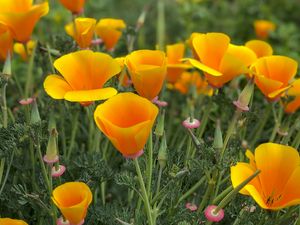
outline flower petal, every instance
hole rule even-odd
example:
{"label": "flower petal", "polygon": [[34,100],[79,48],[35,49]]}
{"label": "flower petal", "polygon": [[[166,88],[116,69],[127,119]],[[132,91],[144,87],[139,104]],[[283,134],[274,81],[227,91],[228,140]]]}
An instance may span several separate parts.
{"label": "flower petal", "polygon": [[63,99],[65,95],[67,92],[72,90],[71,86],[60,76],[56,75],[48,75],[44,82],[44,88],[47,94],[53,98],[56,99]]}
{"label": "flower petal", "polygon": [[286,113],[293,113],[297,110],[299,109],[300,105],[300,96],[297,96],[297,97],[286,105],[284,110],[285,110]]}
{"label": "flower petal", "polygon": [[216,70],[205,65],[197,60],[189,58],[185,58],[181,59],[184,61],[186,60],[190,63],[195,67],[200,70],[205,72],[213,76],[222,76],[222,73]]}
{"label": "flower petal", "polygon": [[87,102],[101,100],[107,99],[117,94],[117,90],[113,88],[109,87],[107,88],[96,89],[88,90],[79,90],[69,91],[65,94],[64,99],[65,99],[72,102]]}
{"label": "flower petal", "polygon": [[264,41],[258,40],[253,40],[246,42],[245,46],[249,48],[254,51],[258,59],[259,58],[266,56],[271,56],[273,54],[273,50],[271,46],[271,45]]}

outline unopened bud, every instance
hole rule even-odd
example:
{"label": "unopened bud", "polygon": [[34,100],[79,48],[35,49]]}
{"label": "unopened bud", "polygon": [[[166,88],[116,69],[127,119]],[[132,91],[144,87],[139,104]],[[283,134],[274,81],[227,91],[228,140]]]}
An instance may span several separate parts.
{"label": "unopened bud", "polygon": [[217,120],[216,125],[214,137],[213,147],[216,149],[222,149],[223,147],[223,140],[222,133],[220,125],[220,120]]}
{"label": "unopened bud", "polygon": [[41,120],[38,108],[36,99],[32,102],[31,117],[30,123],[33,124],[40,123],[41,121]]}
{"label": "unopened bud", "polygon": [[161,143],[158,154],[158,160],[160,167],[165,168],[165,167],[167,163],[168,157],[167,148],[166,139],[165,135],[163,135]]}
{"label": "unopened bud", "polygon": [[51,131],[49,138],[47,147],[46,154],[44,157],[44,161],[49,164],[52,164],[58,161],[58,157],[57,140],[57,136],[58,134],[55,128]]}
{"label": "unopened bud", "polygon": [[247,84],[246,86],[240,94],[238,100],[233,102],[233,103],[236,107],[242,111],[249,111],[249,106],[248,106],[250,102],[253,92],[254,88],[254,84],[252,80],[250,80]]}
{"label": "unopened bud", "polygon": [[164,129],[164,124],[165,114],[165,110],[162,110],[162,113],[159,115],[157,124],[154,134],[155,132],[155,135],[160,137],[161,136],[163,135]]}

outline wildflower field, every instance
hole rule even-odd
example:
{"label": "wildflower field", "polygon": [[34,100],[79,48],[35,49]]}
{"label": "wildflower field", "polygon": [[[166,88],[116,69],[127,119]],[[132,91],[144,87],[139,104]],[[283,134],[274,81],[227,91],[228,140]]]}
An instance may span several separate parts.
{"label": "wildflower field", "polygon": [[300,225],[300,109],[300,83],[298,68],[300,60],[300,1],[293,0],[40,0],[0,0],[0,225],[196,225],[200,224],[247,225]]}

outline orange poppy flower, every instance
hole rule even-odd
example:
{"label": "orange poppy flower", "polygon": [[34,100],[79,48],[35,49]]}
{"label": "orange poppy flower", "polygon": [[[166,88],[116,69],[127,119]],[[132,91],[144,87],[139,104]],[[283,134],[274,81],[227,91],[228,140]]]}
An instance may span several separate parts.
{"label": "orange poppy flower", "polygon": [[299,109],[300,105],[300,79],[296,79],[292,84],[291,88],[287,90],[287,95],[291,96],[295,96],[295,98],[287,104],[284,108],[285,112],[288,113],[293,113]]}
{"label": "orange poppy flower", "polygon": [[290,87],[289,82],[296,74],[297,70],[298,63],[294,60],[290,58],[283,56],[269,56],[267,57],[263,57],[257,60],[251,67],[255,75],[255,82],[257,86],[268,99],[273,100],[283,95],[284,91]]}
{"label": "orange poppy flower", "polygon": [[181,62],[181,60],[184,56],[185,47],[183,43],[177,43],[179,44],[167,45],[166,49],[167,53],[167,74],[166,78],[168,82],[173,84],[179,79],[181,74],[187,69],[191,68],[191,66],[187,64]]}
{"label": "orange poppy flower", "polygon": [[260,40],[251,40],[247,42],[246,42],[245,46],[249,48],[253,51],[254,51],[258,59],[259,58],[266,56],[271,56],[273,54],[273,50],[271,46],[271,45],[264,41]]}
{"label": "orange poppy flower", "polygon": [[76,18],[75,21],[75,28],[73,22],[65,26],[65,29],[68,35],[70,35],[77,43],[79,47],[84,49],[89,47],[92,41],[95,29],[96,24],[96,20],[92,18]]}
{"label": "orange poppy flower", "polygon": [[193,66],[203,71],[207,79],[208,83],[214,87],[219,88],[237,76],[248,72],[248,66],[252,64],[256,60],[256,56],[254,52],[250,49],[244,46],[239,46],[230,44],[230,38],[226,35],[222,33],[208,33],[206,34],[197,34],[192,40],[193,44],[193,48],[196,54],[200,61],[193,59],[187,59]]}
{"label": "orange poppy flower", "polygon": [[28,225],[27,223],[22,220],[19,220],[7,218],[0,218],[0,225]]}
{"label": "orange poppy flower", "polygon": [[300,186],[299,182],[300,178],[300,159],[298,151],[292,147],[274,143],[266,143],[258,146],[255,150],[254,156],[251,151],[247,150],[246,155],[250,161],[249,163],[238,162],[236,166],[231,166],[231,179],[233,187],[236,187],[250,176],[257,170],[261,170],[261,173],[245,186],[239,193],[246,195],[251,195],[254,200],[258,203],[261,208],[276,210],[290,206],[300,204],[300,191],[299,193]]}
{"label": "orange poppy flower", "polygon": [[131,78],[134,86],[139,95],[151,100],[158,95],[162,87],[166,74],[166,58],[164,52],[157,50],[139,50],[133,52],[127,56],[126,55],[125,63],[130,73]]}
{"label": "orange poppy flower", "polygon": [[79,182],[68,182],[56,187],[53,191],[52,196],[52,200],[57,207],[59,208],[65,219],[66,219],[72,224],[79,224],[86,216],[88,207],[92,201],[93,196],[91,191],[89,187],[85,183]]}
{"label": "orange poppy flower", "polygon": [[83,8],[85,3],[85,0],[59,0],[63,6],[69,10],[74,14],[79,14],[83,12]]}
{"label": "orange poppy flower", "polygon": [[13,47],[15,53],[17,53],[21,57],[23,61],[27,61],[31,55],[34,48],[36,44],[36,41],[31,40],[29,41],[25,44],[21,43],[15,43]]}
{"label": "orange poppy flower", "polygon": [[0,23],[0,47],[1,45],[0,52],[0,61],[5,61],[7,54],[12,52],[13,44],[13,40],[10,32],[6,26]]}
{"label": "orange poppy flower", "polygon": [[48,1],[40,4],[32,5],[32,0],[13,0],[15,1],[7,0],[0,0],[0,23],[3,23],[7,25],[11,31],[14,39],[20,42],[25,43],[30,40],[31,35],[35,25],[40,18],[48,13],[49,9]]}
{"label": "orange poppy flower", "polygon": [[188,40],[186,42],[189,47],[192,51],[192,52],[194,59],[199,60],[199,58],[195,50],[193,45],[193,41],[195,37],[203,35],[202,33],[194,32],[190,35],[190,36]]}
{"label": "orange poppy flower", "polygon": [[192,72],[183,72],[178,80],[174,85],[174,88],[181,92],[183,94],[187,94],[192,85],[193,85],[196,87],[198,95],[199,94],[204,94],[210,96],[212,96],[213,92],[213,90],[208,84],[206,80],[200,76],[200,74],[196,71]]}
{"label": "orange poppy flower", "polygon": [[268,38],[268,37],[270,33],[271,32],[275,30],[276,26],[273,22],[266,20],[255,20],[254,23],[254,27],[256,35],[259,38],[264,39]]}
{"label": "orange poppy flower", "polygon": [[60,72],[62,76],[56,75],[48,75],[44,82],[44,88],[47,94],[55,99],[64,99],[73,102],[79,102],[83,104],[99,100],[103,100],[111,97],[117,93],[116,89],[109,87],[103,88],[103,85],[112,77],[120,72],[120,66],[112,57],[107,54],[98,52],[96,53],[89,50],[83,50],[65,55],[61,57],[54,62],[54,67]]}
{"label": "orange poppy flower", "polygon": [[112,50],[115,46],[119,40],[122,34],[122,30],[126,28],[126,25],[124,21],[119,19],[107,18],[103,18],[105,19],[100,19],[97,25],[96,26],[96,32],[98,36],[102,39],[107,50]]}
{"label": "orange poppy flower", "polygon": [[121,152],[124,156],[129,157],[138,153],[143,149],[150,133],[158,112],[158,108],[150,101],[133,93],[121,93],[109,99],[105,102],[97,107],[94,113],[94,118],[98,127],[110,140],[117,150]]}

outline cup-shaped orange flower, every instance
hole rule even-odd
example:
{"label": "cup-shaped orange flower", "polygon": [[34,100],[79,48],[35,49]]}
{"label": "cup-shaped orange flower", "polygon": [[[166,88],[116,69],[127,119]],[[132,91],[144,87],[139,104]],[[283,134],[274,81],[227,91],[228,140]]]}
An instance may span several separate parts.
{"label": "cup-shaped orange flower", "polygon": [[230,44],[230,38],[226,34],[220,33],[209,33],[205,34],[196,34],[192,40],[193,44],[193,49],[197,55],[196,59],[187,59],[193,66],[203,71],[207,79],[209,84],[214,87],[219,88],[237,76],[248,72],[248,66],[252,64],[256,60],[256,56],[254,52],[250,49],[244,46],[239,46]]}
{"label": "cup-shaped orange flower", "polygon": [[231,167],[231,180],[234,188],[245,180],[257,170],[262,172],[256,177],[241,190],[240,193],[246,195],[250,195],[262,208],[275,210],[294,205],[300,204],[300,159],[298,151],[291,147],[274,143],[266,143],[258,146],[255,150],[254,156],[250,150],[247,150],[246,155],[250,161],[249,163],[240,162],[236,165]]}
{"label": "cup-shaped orange flower", "polygon": [[245,46],[249,48],[253,51],[254,51],[258,59],[259,58],[266,56],[270,56],[273,55],[273,50],[271,46],[271,45],[264,41],[260,40],[251,40],[247,42],[246,41]]}
{"label": "cup-shaped orange flower", "polygon": [[7,218],[0,218],[0,225],[28,225],[27,223],[22,220],[13,219]]}
{"label": "cup-shaped orange flower", "polygon": [[299,109],[300,105],[300,79],[296,79],[291,85],[291,87],[292,88],[288,89],[287,94],[289,96],[295,96],[295,98],[286,105],[285,104],[284,111],[287,113],[293,113],[297,111]]}
{"label": "cup-shaped orange flower", "polygon": [[32,5],[32,0],[13,0],[15,1],[7,0],[0,0],[0,23],[3,23],[7,25],[11,31],[14,39],[20,42],[24,43],[30,40],[30,37],[33,31],[34,27],[40,18],[48,13],[49,9],[48,1],[40,4]]}
{"label": "cup-shaped orange flower", "polygon": [[125,63],[130,73],[131,78],[134,86],[139,95],[151,100],[158,95],[161,89],[166,75],[167,65],[167,61],[164,52],[157,50],[137,50],[126,56]]}
{"label": "cup-shaped orange flower", "polygon": [[85,183],[79,182],[68,182],[59,186],[54,189],[52,195],[52,199],[55,205],[59,208],[65,219],[66,219],[72,224],[76,225],[80,223],[86,216],[88,207],[92,201],[93,196],[91,191],[89,187]]}
{"label": "cup-shaped orange flower", "polygon": [[113,49],[119,40],[122,34],[122,29],[123,31],[126,27],[126,25],[124,21],[120,19],[106,18],[102,18],[104,19],[100,19],[96,26],[96,32],[98,36],[102,39],[107,50],[113,50]]}
{"label": "cup-shaped orange flower", "polygon": [[34,48],[35,48],[36,42],[36,41],[31,40],[26,43],[27,44],[19,43],[15,43],[13,47],[15,53],[17,53],[21,57],[23,61],[27,61],[31,55]]}
{"label": "cup-shaped orange flower", "polygon": [[254,27],[256,35],[259,38],[264,39],[268,38],[268,37],[270,33],[271,32],[275,30],[276,26],[273,22],[266,20],[255,20],[254,23]]}
{"label": "cup-shaped orange flower", "polygon": [[83,12],[84,4],[85,4],[85,0],[59,0],[63,6],[69,10],[74,14],[79,14]]}
{"label": "cup-shaped orange flower", "polygon": [[0,61],[5,61],[6,58],[9,52],[11,54],[13,46],[13,41],[12,36],[8,28],[4,25],[0,23],[0,57]]}
{"label": "cup-shaped orange flower", "polygon": [[188,92],[191,88],[193,86],[195,87],[198,94],[204,94],[210,96],[212,96],[213,92],[213,89],[210,87],[204,77],[203,79],[198,72],[199,71],[194,71],[192,72],[183,72],[178,80],[174,85],[174,88],[181,92],[183,94],[187,94]]}
{"label": "cup-shaped orange flower", "polygon": [[158,108],[150,101],[133,93],[121,93],[116,95],[97,107],[94,113],[94,118],[98,127],[109,139],[118,151],[122,153],[124,156],[129,157],[135,155],[143,149],[150,133],[158,112]]}
{"label": "cup-shaped orange flower", "polygon": [[262,92],[269,100],[273,100],[277,98],[282,96],[285,90],[286,90],[290,87],[289,82],[296,74],[297,70],[298,63],[294,60],[288,57],[284,56],[266,56],[268,57],[263,57],[257,60],[251,67],[255,76],[255,82],[257,86]]}
{"label": "cup-shaped orange flower", "polygon": [[92,41],[95,29],[96,24],[96,20],[92,18],[76,18],[75,21],[75,23],[72,22],[65,26],[65,29],[68,35],[70,35],[77,43],[79,47],[84,49],[89,47]]}
{"label": "cup-shaped orange flower", "polygon": [[167,76],[166,78],[168,82],[173,84],[179,79],[181,74],[186,70],[190,68],[191,68],[191,66],[185,63],[182,63],[181,59],[184,57],[185,45],[182,43],[176,43],[178,44],[169,45],[168,44],[166,48],[167,60]]}
{"label": "cup-shaped orange flower", "polygon": [[44,88],[48,95],[55,99],[64,99],[73,102],[78,102],[83,103],[106,99],[111,97],[117,93],[116,89],[109,87],[104,88],[103,85],[112,77],[120,72],[120,66],[112,57],[104,53],[95,52],[88,50],[83,50],[65,55],[61,57],[54,62],[54,67],[59,71],[62,76],[56,75],[56,74],[47,76],[44,82]]}

